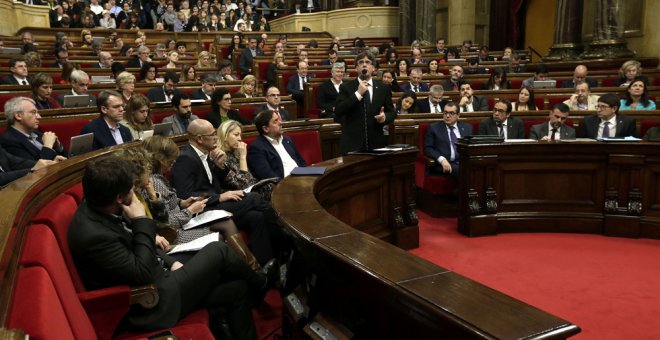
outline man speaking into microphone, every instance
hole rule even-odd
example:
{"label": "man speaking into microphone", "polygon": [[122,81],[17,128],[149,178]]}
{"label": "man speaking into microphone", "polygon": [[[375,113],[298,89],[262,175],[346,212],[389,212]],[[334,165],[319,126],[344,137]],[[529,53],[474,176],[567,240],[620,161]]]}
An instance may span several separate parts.
{"label": "man speaking into microphone", "polygon": [[335,113],[342,126],[341,145],[341,153],[345,154],[354,151],[364,151],[383,147],[388,144],[388,137],[384,135],[383,127],[389,124],[395,119],[396,115],[392,102],[390,87],[372,78],[375,60],[373,55],[368,52],[363,52],[357,55],[355,62],[358,78],[341,84],[335,107]]}

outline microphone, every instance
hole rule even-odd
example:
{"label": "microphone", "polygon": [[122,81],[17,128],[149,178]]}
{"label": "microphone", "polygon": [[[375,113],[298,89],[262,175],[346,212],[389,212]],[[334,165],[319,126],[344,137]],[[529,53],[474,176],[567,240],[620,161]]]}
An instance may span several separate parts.
{"label": "microphone", "polygon": [[365,68],[363,68],[361,72],[361,78],[362,80],[366,80],[367,69]]}

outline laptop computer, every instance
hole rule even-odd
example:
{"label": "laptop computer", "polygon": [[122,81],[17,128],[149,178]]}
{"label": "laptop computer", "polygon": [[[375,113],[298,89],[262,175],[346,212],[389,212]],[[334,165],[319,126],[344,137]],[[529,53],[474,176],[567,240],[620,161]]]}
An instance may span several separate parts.
{"label": "laptop computer", "polygon": [[1,53],[4,54],[21,54],[21,50],[20,48],[8,47],[4,47],[1,49]]}
{"label": "laptop computer", "polygon": [[536,79],[533,83],[533,85],[535,89],[548,88],[556,88],[556,80],[548,80],[536,81]]}
{"label": "laptop computer", "polygon": [[157,135],[166,136],[171,129],[172,127],[172,122],[166,122],[162,123],[154,124],[153,129],[153,135]]}
{"label": "laptop computer", "polygon": [[105,37],[94,37],[93,35],[92,39],[94,43],[103,44],[105,41]]}
{"label": "laptop computer", "polygon": [[91,78],[92,82],[95,83],[113,83],[116,81],[113,79],[109,76],[101,76],[95,75],[97,76],[92,75]]}
{"label": "laptop computer", "polygon": [[63,101],[63,108],[80,107],[88,107],[90,102],[90,96],[88,95],[65,95]]}
{"label": "laptop computer", "polygon": [[91,151],[93,147],[94,133],[89,133],[85,134],[71,137],[69,149],[69,157],[71,157],[85,153]]}

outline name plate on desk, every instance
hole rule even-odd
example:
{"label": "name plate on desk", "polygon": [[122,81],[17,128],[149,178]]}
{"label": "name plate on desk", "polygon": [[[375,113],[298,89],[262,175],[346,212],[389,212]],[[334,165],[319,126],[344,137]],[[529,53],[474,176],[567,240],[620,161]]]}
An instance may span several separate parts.
{"label": "name plate on desk", "polygon": [[474,135],[472,136],[466,136],[459,139],[461,141],[467,144],[485,144],[498,143],[502,143],[506,140],[502,137],[497,135]]}

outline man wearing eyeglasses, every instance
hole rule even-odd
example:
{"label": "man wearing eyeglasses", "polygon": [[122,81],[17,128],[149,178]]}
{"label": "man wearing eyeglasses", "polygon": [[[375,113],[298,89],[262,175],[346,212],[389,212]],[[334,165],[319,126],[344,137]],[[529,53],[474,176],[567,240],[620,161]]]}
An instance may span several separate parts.
{"label": "man wearing eyeglasses", "polygon": [[497,135],[505,139],[524,139],[524,123],[518,118],[509,116],[512,110],[512,104],[507,99],[502,99],[495,103],[492,117],[482,120],[479,125],[479,135]]}
{"label": "man wearing eyeglasses", "polygon": [[548,122],[535,125],[532,126],[530,132],[530,139],[533,139],[543,141],[553,141],[563,139],[575,139],[576,133],[574,128],[565,124],[566,120],[569,115],[569,107],[563,103],[557,103],[550,112]]}
{"label": "man wearing eyeglasses", "polygon": [[72,95],[76,96],[83,95],[89,95],[89,101],[87,106],[97,106],[97,98],[92,94],[88,92],[91,82],[88,74],[81,70],[73,70],[70,75],[71,83],[71,88],[72,88],[70,93],[63,93],[58,96],[57,100],[62,107],[64,107],[64,99],[65,95]]}
{"label": "man wearing eyeglasses", "polygon": [[442,175],[454,178],[458,178],[459,163],[458,150],[456,146],[457,140],[460,138],[472,135],[472,128],[471,124],[459,122],[460,114],[456,102],[449,102],[444,106],[443,115],[443,121],[430,125],[425,136],[424,145],[424,154],[437,162],[437,165],[428,168],[429,175]]}
{"label": "man wearing eyeglasses", "polygon": [[88,124],[81,130],[80,134],[94,133],[93,150],[121,144],[132,141],[132,136],[129,129],[125,126],[119,123],[124,118],[124,106],[122,97],[119,92],[112,90],[104,90],[99,95],[97,102],[97,107],[101,113],[100,117],[94,120]]}
{"label": "man wearing eyeglasses", "polygon": [[190,97],[186,93],[175,94],[172,100],[172,104],[175,113],[163,119],[163,123],[172,122],[172,127],[168,134],[169,135],[177,135],[186,133],[191,122],[199,118],[197,115],[192,114],[192,105]]}
{"label": "man wearing eyeglasses", "polygon": [[602,96],[598,99],[598,103],[596,107],[596,115],[585,117],[580,128],[578,136],[582,138],[590,138],[594,139],[603,138],[621,138],[631,136],[636,137],[636,123],[635,119],[618,113],[620,105],[619,97],[616,94],[610,93]]}
{"label": "man wearing eyeglasses", "polygon": [[276,113],[279,117],[281,121],[286,121],[290,119],[289,112],[282,106],[280,106],[281,98],[280,90],[275,86],[270,86],[266,92],[266,104],[255,109],[253,116],[253,120],[261,111],[271,110]]}
{"label": "man wearing eyeglasses", "polygon": [[341,83],[335,107],[336,119],[342,123],[341,148],[341,153],[345,154],[354,151],[371,150],[383,147],[388,144],[388,137],[384,133],[384,128],[395,119],[396,115],[391,98],[391,87],[387,86],[379,81],[372,78],[375,61],[374,56],[368,52],[362,52],[357,55],[355,63],[358,78]]}

